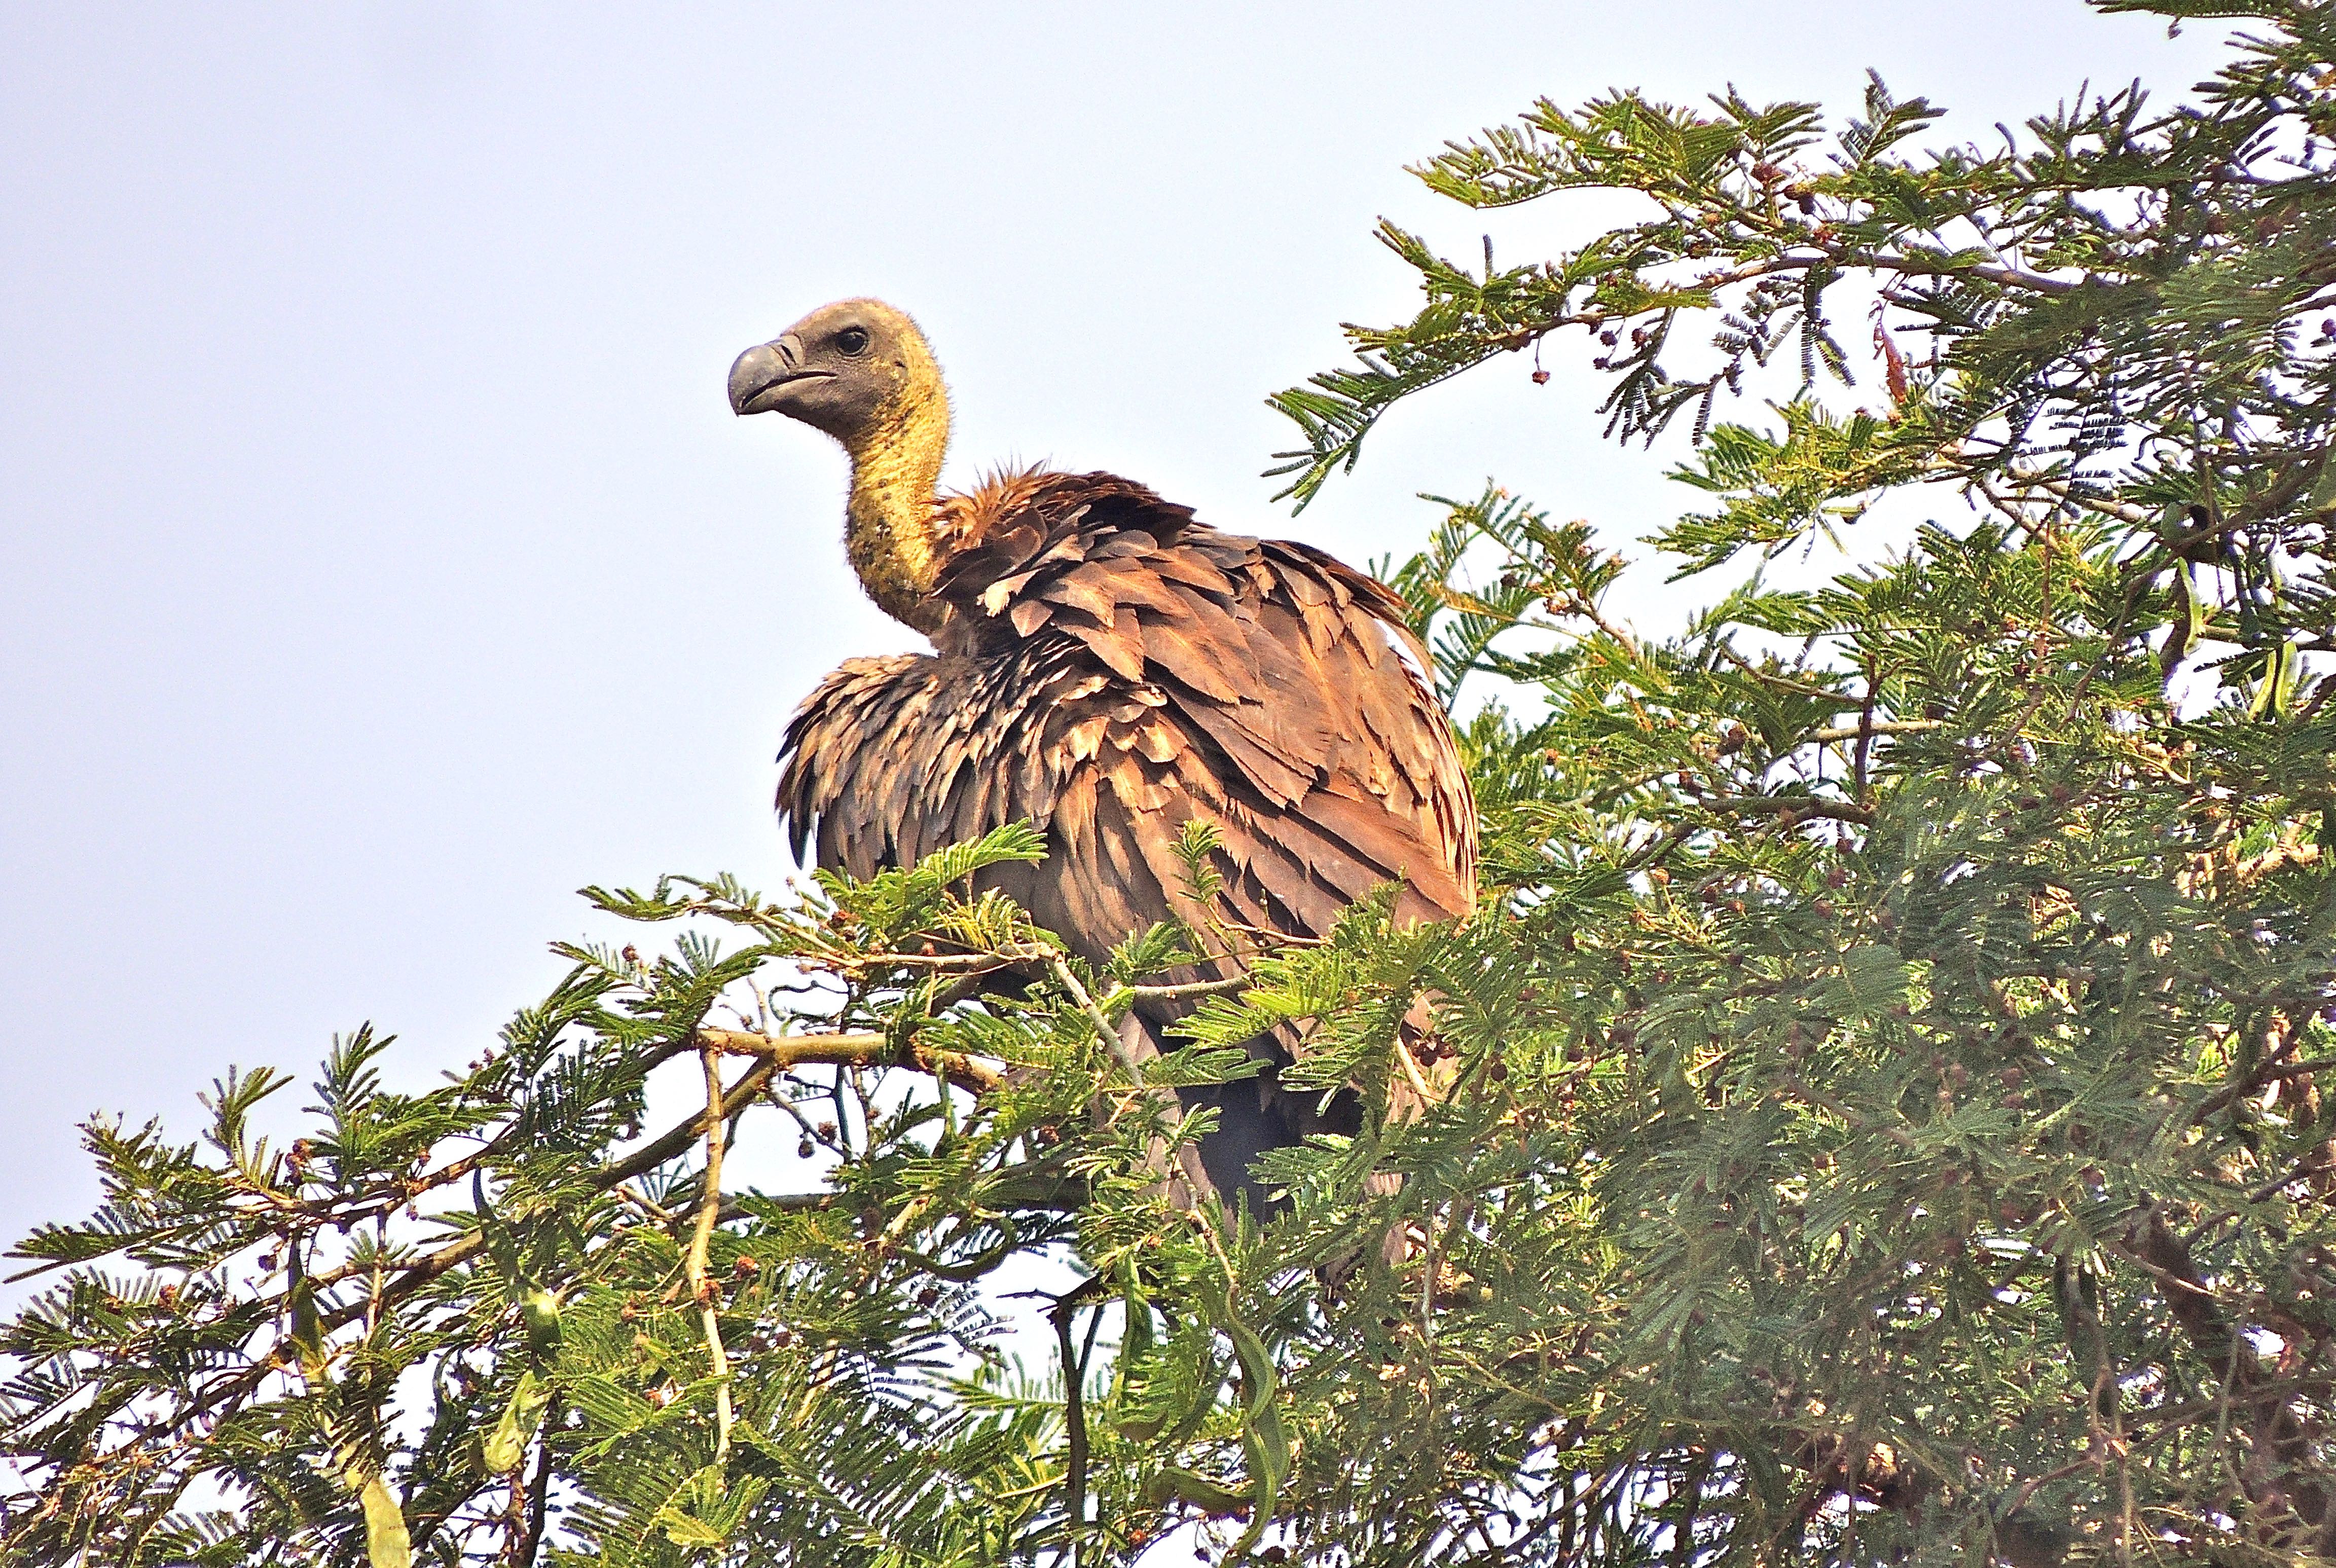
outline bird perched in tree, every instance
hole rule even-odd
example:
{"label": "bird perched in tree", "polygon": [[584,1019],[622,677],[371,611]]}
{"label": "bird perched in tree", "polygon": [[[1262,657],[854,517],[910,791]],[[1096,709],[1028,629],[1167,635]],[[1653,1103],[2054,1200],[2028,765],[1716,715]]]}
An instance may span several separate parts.
{"label": "bird perched in tree", "polygon": [[[778,411],[837,439],[852,459],[845,547],[865,590],[881,609],[930,638],[935,652],[846,660],[803,704],[786,733],[777,805],[799,858],[812,842],[821,865],[862,878],[1021,819],[1046,835],[1044,863],[996,868],[987,877],[1088,960],[1171,917],[1305,937],[1323,935],[1342,910],[1384,883],[1400,882],[1399,919],[1459,919],[1474,908],[1476,814],[1453,737],[1397,598],[1381,584],[1310,546],[1222,533],[1141,484],[1106,472],[1003,472],[963,494],[936,491],[949,437],[949,404],[938,363],[915,323],[883,302],[857,298],[826,306],[735,361],[727,389],[737,414]],[[1261,1201],[1249,1162],[1322,1125],[1309,1101],[1274,1087],[1294,1041],[1260,1040],[1260,1076],[1184,1096],[1218,1106],[1218,1127],[1198,1149],[1207,1184]],[[1193,908],[1179,835],[1194,820],[1215,828],[1216,909]],[[1139,1050],[1157,1049],[1168,1013],[1138,1012]],[[1195,979],[1238,973],[1230,956],[1189,971]]]}

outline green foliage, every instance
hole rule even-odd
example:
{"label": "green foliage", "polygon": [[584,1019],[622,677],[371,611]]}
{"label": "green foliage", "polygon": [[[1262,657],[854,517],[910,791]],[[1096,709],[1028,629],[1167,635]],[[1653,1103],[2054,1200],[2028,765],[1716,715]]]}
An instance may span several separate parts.
{"label": "green foliage", "polygon": [[[1669,637],[1638,637],[1602,609],[1622,558],[1496,486],[1441,509],[1419,555],[1384,565],[1450,699],[1480,673],[1507,683],[1462,729],[1484,823],[1482,911],[1458,928],[1399,929],[1382,896],[1321,940],[1267,946],[1235,991],[1158,986],[1222,933],[1161,927],[1088,968],[983,881],[1045,847],[1020,827],[861,883],[827,875],[774,902],[725,878],[588,895],[670,942],[563,948],[572,972],[461,1076],[413,1094],[371,1030],[335,1042],[299,1137],[277,1149],[255,1131],[288,1080],[268,1069],[220,1079],[200,1144],[101,1120],[87,1130],[107,1201],[20,1249],[53,1282],[3,1330],[11,1561],[913,1564],[1127,1561],[1182,1524],[1215,1557],[1366,1563],[2312,1562],[2336,1555],[2330,1351],[2336,1339],[2336,1108],[2315,1080],[2336,1058],[2336,718],[2326,701],[2336,323],[2336,19],[2325,6],[2267,3],[2224,74],[2166,113],[2128,91],[2040,118],[2000,148],[1916,151],[1936,116],[1881,90],[1836,133],[1807,105],[1547,104],[1421,167],[1433,190],[1480,207],[1617,188],[1651,195],[1663,215],[1529,267],[1472,274],[1389,229],[1427,296],[1413,323],[1356,334],[1364,361],[1281,398],[1308,441],[1288,471],[1309,495],[1402,396],[1572,327],[1597,339],[1614,434],[1680,439],[1696,509],[1654,541],[1679,573],[1762,558],[1824,530],[1851,548],[1877,500],[1932,497],[1945,517],[1808,590],[1742,580]],[[1267,1157],[1290,1207],[1265,1224],[1170,1204],[1159,1153],[1202,1125],[1167,1091],[1255,1070],[1241,1045],[1274,1027],[1307,1039],[1283,1092],[1359,1096],[1359,1130]],[[706,1181],[709,1123],[730,1148],[794,1149],[801,1178],[773,1193]],[[1135,1062],[1117,1044],[1125,1008],[1187,999],[1183,1049]],[[696,1092],[711,1060],[719,1106],[649,1129],[652,1080]],[[1184,840],[1188,889],[1207,902],[1215,844]],[[1713,420],[1738,389],[1770,397],[1757,423]],[[2236,8],[2152,0],[2167,17]]]}
{"label": "green foliage", "polygon": [[[271,1072],[229,1076],[210,1097],[207,1144],[183,1146],[101,1121],[88,1129],[108,1199],[91,1222],[38,1232],[19,1254],[64,1277],[9,1325],[8,1446],[39,1484],[9,1503],[11,1560],[434,1562],[553,1556],[655,1564],[739,1552],[825,1563],[997,1561],[1061,1535],[1060,1392],[1017,1374],[998,1346],[998,1311],[976,1287],[1008,1260],[1155,1202],[1142,1182],[1095,1180],[1139,1164],[1147,1122],[1091,1127],[1086,1107],[1116,1069],[1078,1007],[1040,985],[1021,1000],[972,1001],[973,986],[1059,949],[970,881],[986,866],[1036,857],[1037,836],[1018,826],[861,884],[832,877],[781,905],[728,881],[668,881],[647,893],[589,891],[600,908],[636,920],[727,924],[750,939],[732,951],[692,928],[662,957],[571,947],[572,973],[460,1077],[418,1096],[384,1087],[384,1039],[364,1029],[336,1044],[315,1088],[313,1132],[277,1152],[250,1134],[257,1105],[289,1081]],[[718,1038],[747,1052],[725,1099],[735,1137],[796,1144],[804,1191],[723,1193],[706,1267],[735,1423],[722,1457],[708,1343],[688,1288],[688,1236],[703,1192],[699,1116],[643,1137],[649,1076]],[[935,1082],[968,1053],[1014,1072],[975,1101]],[[875,1018],[891,1033],[834,1032]]]}
{"label": "green foliage", "polygon": [[[2336,355],[2328,140],[2336,130],[2336,17],[2324,6],[2260,5],[2268,26],[2193,103],[2158,114],[2133,90],[2034,120],[2021,143],[1912,152],[1934,112],[1872,87],[1863,116],[1829,139],[1811,107],[1672,109],[1624,93],[1571,114],[1546,102],[1417,170],[1440,193],[1484,208],[1594,187],[1650,195],[1661,214],[1543,264],[1473,274],[1388,231],[1426,296],[1413,322],[1352,332],[1363,361],[1277,399],[1309,438],[1283,472],[1309,497],[1395,403],[1451,375],[1577,326],[1595,340],[1612,433],[1652,439],[1691,408],[1692,454],[1673,474],[1709,499],[1654,539],[1684,575],[1853,528],[1877,501],[1928,483],[1965,514],[1809,593],[1746,582],[1669,641],[1642,642],[1605,618],[1578,574],[1589,547],[1515,530],[1526,508],[1487,492],[1392,576],[1436,644],[1444,689],[1481,669],[1525,686],[1468,726],[1494,908],[1445,954],[1374,972],[1338,942],[1260,969],[1260,985],[1316,1014],[1341,1068],[1386,1082],[1405,984],[1437,991],[1457,1074],[1442,1105],[1344,1166],[1403,1169],[1406,1184],[1339,1236],[1314,1206],[1323,1251],[1402,1223],[1426,1258],[1330,1308],[1286,1378],[1309,1427],[1292,1523],[1349,1561],[1761,1561],[1787,1551],[1897,1561],[2320,1558],[2336,1544],[2336,1477],[2325,1449],[2330,1137],[2313,1069],[2331,1056],[2331,765],[2328,565]],[[1720,396],[1767,389],[1765,423],[1713,423]],[[1870,314],[1871,355],[1832,325]],[[1489,555],[1489,590],[1448,586]]]}

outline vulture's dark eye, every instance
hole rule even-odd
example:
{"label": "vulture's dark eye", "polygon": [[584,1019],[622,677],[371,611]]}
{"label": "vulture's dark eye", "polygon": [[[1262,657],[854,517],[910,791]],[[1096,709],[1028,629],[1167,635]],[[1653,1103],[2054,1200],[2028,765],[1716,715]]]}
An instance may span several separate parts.
{"label": "vulture's dark eye", "polygon": [[856,356],[864,353],[870,345],[870,336],[866,329],[859,326],[848,326],[839,332],[835,339],[836,346],[842,354],[849,356]]}

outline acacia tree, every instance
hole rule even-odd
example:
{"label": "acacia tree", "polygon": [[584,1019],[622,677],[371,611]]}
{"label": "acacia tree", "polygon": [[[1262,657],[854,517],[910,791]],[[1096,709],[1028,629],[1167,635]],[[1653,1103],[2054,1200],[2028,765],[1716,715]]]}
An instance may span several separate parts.
{"label": "acacia tree", "polygon": [[[1351,331],[1361,359],[1277,399],[1305,433],[1284,472],[1309,498],[1400,400],[1515,350],[1586,341],[1615,437],[1672,437],[1700,503],[1651,541],[1683,573],[1834,533],[1854,563],[1821,590],[1737,585],[1669,639],[1638,638],[1601,608],[1622,565],[1595,532],[1488,488],[1392,569],[1450,696],[1478,673],[1511,683],[1465,734],[1486,825],[1484,910],[1462,929],[1398,930],[1384,903],[1260,959],[1246,985],[1193,999],[1190,1047],[1136,1074],[1114,1053],[1115,1017],[1210,931],[1142,932],[1098,972],[978,885],[982,865],[1044,851],[1017,828],[861,885],[828,878],[770,901],[724,878],[588,896],[673,940],[568,950],[575,969],[462,1075],[423,1094],[389,1088],[387,1042],[363,1030],[334,1046],[307,1136],[273,1149],[248,1130],[279,1074],[222,1078],[203,1143],[93,1122],[106,1206],[21,1248],[60,1280],[6,1327],[7,1549],[24,1562],[958,1563],[1120,1559],[1196,1520],[1205,1555],[1347,1563],[2297,1560],[2336,1554],[2336,1249],[2331,878],[2330,521],[2336,506],[2336,10],[2300,0],[2111,0],[2103,9],[2259,19],[2219,76],[2168,109],[2131,90],[2070,103],[1996,146],[1922,148],[1932,108],[1874,87],[1837,131],[1807,104],[1545,103],[1421,165],[1432,189],[1475,208],[1619,189],[1650,197],[1650,216],[1542,263],[1472,271],[1386,228],[1426,297],[1410,323]],[[1359,1086],[1365,1130],[1270,1157],[1290,1206],[1270,1222],[1170,1208],[1149,1173],[1180,1120],[1163,1086],[1241,1071],[1237,1043],[1287,1019],[1309,1032],[1294,1087]],[[804,1179],[783,1193],[725,1184],[727,1148],[792,1142]],[[1858,519],[1886,497],[1940,512],[1899,552],[1863,547]],[[703,1109],[645,1129],[655,1076],[686,1076]],[[1416,1120],[1383,1115],[1392,1079],[1432,1091]],[[1414,1050],[1395,1026],[1426,995],[1438,1029]],[[1053,1352],[1019,1364],[998,1337],[1018,1322]]]}

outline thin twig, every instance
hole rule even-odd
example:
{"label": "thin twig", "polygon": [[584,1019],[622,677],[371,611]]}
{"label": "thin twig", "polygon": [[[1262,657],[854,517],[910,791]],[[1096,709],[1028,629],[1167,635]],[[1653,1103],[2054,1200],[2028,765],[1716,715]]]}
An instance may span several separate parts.
{"label": "thin twig", "polygon": [[706,1092],[705,1173],[693,1236],[685,1259],[685,1275],[699,1310],[715,1387],[716,1442],[715,1464],[724,1464],[729,1452],[733,1415],[727,1356],[719,1332],[717,1288],[706,1275],[711,1242],[721,1212],[721,1173],[725,1144],[725,1096],[720,1068],[723,1052],[711,1043],[700,1051]]}
{"label": "thin twig", "polygon": [[1627,656],[1635,661],[1642,657],[1640,646],[1629,631],[1608,619],[1592,601],[1584,596],[1569,595],[1558,608],[1559,613],[1578,616],[1589,621],[1621,648]]}
{"label": "thin twig", "polygon": [[1855,705],[1856,699],[1843,692],[1823,688],[1773,671],[1761,669],[1724,643],[1714,643],[1714,649],[1719,656],[1755,678],[1780,689],[1828,701],[1845,708]]}
{"label": "thin twig", "polygon": [[837,960],[837,968],[856,971],[891,968],[911,969],[947,973],[993,970],[1046,955],[1050,950],[1036,947],[1002,953],[953,954],[867,953],[851,952],[847,960]]}
{"label": "thin twig", "polygon": [[2009,1504],[2001,1512],[2001,1516],[2007,1519],[2016,1516],[2042,1487],[2095,1467],[2095,1461],[2088,1456],[2033,1476],[2024,1481]]}
{"label": "thin twig", "polygon": [[1699,803],[1717,813],[1792,813],[1796,817],[1822,817],[1870,825],[1874,817],[1873,810],[1813,796],[1749,795],[1705,797]]}
{"label": "thin twig", "polygon": [[2298,1181],[2323,1173],[2329,1168],[2331,1158],[2331,1145],[2322,1144],[2312,1149],[2276,1178],[2250,1192],[2248,1197],[2251,1203],[2260,1203],[2267,1201],[2284,1188]]}
{"label": "thin twig", "polygon": [[1869,763],[1874,730],[1874,710],[1879,688],[1873,668],[1870,664],[1864,673],[1866,692],[1861,707],[1853,762],[1854,793],[1862,799],[1869,797],[1868,782]]}
{"label": "thin twig", "polygon": [[1143,1074],[1142,1064],[1128,1048],[1116,1029],[1065,960],[1058,957],[1050,960],[1050,968],[1056,979],[1095,1027],[1114,1058],[1140,1084]]}
{"label": "thin twig", "polygon": [[[591,1184],[602,1191],[656,1168],[684,1152],[703,1133],[707,1115],[701,1111],[623,1158],[603,1165],[590,1177]],[[778,1070],[773,1061],[759,1061],[731,1086],[723,1105],[722,1116],[726,1119],[736,1115],[759,1096]]]}
{"label": "thin twig", "polygon": [[1123,998],[1136,1001],[1178,1000],[1234,993],[1253,984],[1252,978],[1245,974],[1212,980],[1156,986],[1125,986],[1117,988],[1112,995],[1114,1000]]}
{"label": "thin twig", "polygon": [[1869,736],[1881,736],[1935,731],[1948,727],[1944,720],[1918,719],[1914,720],[1876,721],[1864,726],[1830,726],[1807,733],[1803,739],[1809,742],[1831,743]]}
{"label": "thin twig", "polygon": [[1056,1334],[1064,1379],[1066,1438],[1066,1530],[1074,1565],[1082,1561],[1086,1512],[1086,1474],[1089,1443],[1084,1407],[1084,1378],[1087,1359],[1073,1350],[1072,1324],[1078,1307],[1103,1290],[1106,1277],[1094,1274],[1056,1301],[1049,1315]]}
{"label": "thin twig", "polygon": [[[2083,698],[2124,639],[2125,631],[2144,591],[2161,568],[2151,564],[2146,570],[2137,570],[2128,577],[2116,619],[2104,638],[2101,650],[2073,688],[2066,717],[2072,723],[2078,714]],[[2144,561],[2156,559],[2154,551]]]}
{"label": "thin twig", "polygon": [[2010,482],[2020,487],[2042,489],[2060,499],[2130,523],[2149,523],[2156,521],[2156,514],[2147,509],[2090,494],[2078,489],[2068,480],[2025,472],[2016,469],[2006,469],[2003,476]]}
{"label": "thin twig", "polygon": [[1437,1096],[1432,1094],[1411,1053],[1398,1034],[1394,1042],[1397,1057],[1414,1090],[1419,1096],[1423,1109],[1437,1105]]}
{"label": "thin twig", "polygon": [[2191,1122],[2195,1125],[2241,1098],[2258,1093],[2273,1082],[2336,1064],[2324,1058],[2292,1063],[2286,1058],[2304,1039],[2304,1030],[2289,1026],[2282,1029],[2281,1040],[2268,1055],[2231,1083],[2205,1099],[2192,1114]]}
{"label": "thin twig", "polygon": [[1861,1133],[1879,1133],[1902,1147],[1912,1150],[1919,1147],[1913,1136],[1900,1127],[1876,1123],[1860,1115],[1835,1098],[1794,1076],[1787,1079],[1785,1086],[1787,1092],[1808,1105],[1824,1110],[1836,1116],[1853,1130]]}
{"label": "thin twig", "polygon": [[970,1093],[978,1094],[997,1088],[1003,1080],[1001,1072],[960,1053],[942,1052],[912,1043],[904,1047],[885,1035],[871,1031],[778,1036],[700,1027],[695,1036],[701,1047],[726,1054],[754,1056],[782,1071],[806,1065],[914,1067]]}
{"label": "thin twig", "polygon": [[[239,1183],[244,1191],[266,1203],[269,1214],[313,1216],[335,1225],[372,1218],[411,1204],[422,1194],[470,1177],[506,1150],[520,1135],[516,1123],[476,1149],[432,1172],[377,1183],[355,1194],[310,1199],[291,1198],[267,1187]],[[643,1075],[689,1048],[688,1041],[664,1043],[646,1052],[638,1064]],[[267,1217],[253,1213],[253,1219]]]}
{"label": "thin twig", "polygon": [[1697,831],[1692,823],[1682,822],[1674,825],[1644,849],[1624,860],[1618,868],[1626,872],[1632,872],[1645,869],[1665,858]]}
{"label": "thin twig", "polygon": [[1827,247],[1830,258],[1837,264],[1911,277],[1971,278],[2007,287],[2055,296],[2075,293],[2086,286],[2082,281],[2054,278],[2006,266],[1966,266],[1947,261]]}
{"label": "thin twig", "polygon": [[[1144,1086],[1143,1065],[1064,959],[1057,957],[1049,961],[1055,977],[1097,1032],[1114,1060],[1118,1063],[1166,1125],[1174,1126],[1183,1114],[1183,1104],[1174,1088],[1164,1086]],[[1184,1146],[1172,1146],[1166,1137],[1155,1136],[1150,1141],[1147,1156],[1163,1180],[1173,1172],[1183,1179],[1196,1199],[1215,1195],[1214,1188],[1198,1159]],[[1197,1201],[1190,1212],[1201,1212]]]}
{"label": "thin twig", "polygon": [[619,1185],[612,1190],[613,1195],[637,1208],[660,1225],[672,1225],[681,1217],[625,1185]]}
{"label": "thin twig", "polygon": [[540,1419],[537,1468],[529,1491],[529,1519],[516,1562],[516,1568],[534,1568],[548,1527],[548,1489],[554,1461],[550,1434],[559,1429],[564,1413],[556,1394],[546,1405]]}
{"label": "thin twig", "polygon": [[2032,538],[2039,528],[2016,503],[1999,495],[1984,476],[1976,476],[1971,482],[1971,488],[1976,489],[1990,505],[2024,533]]}

